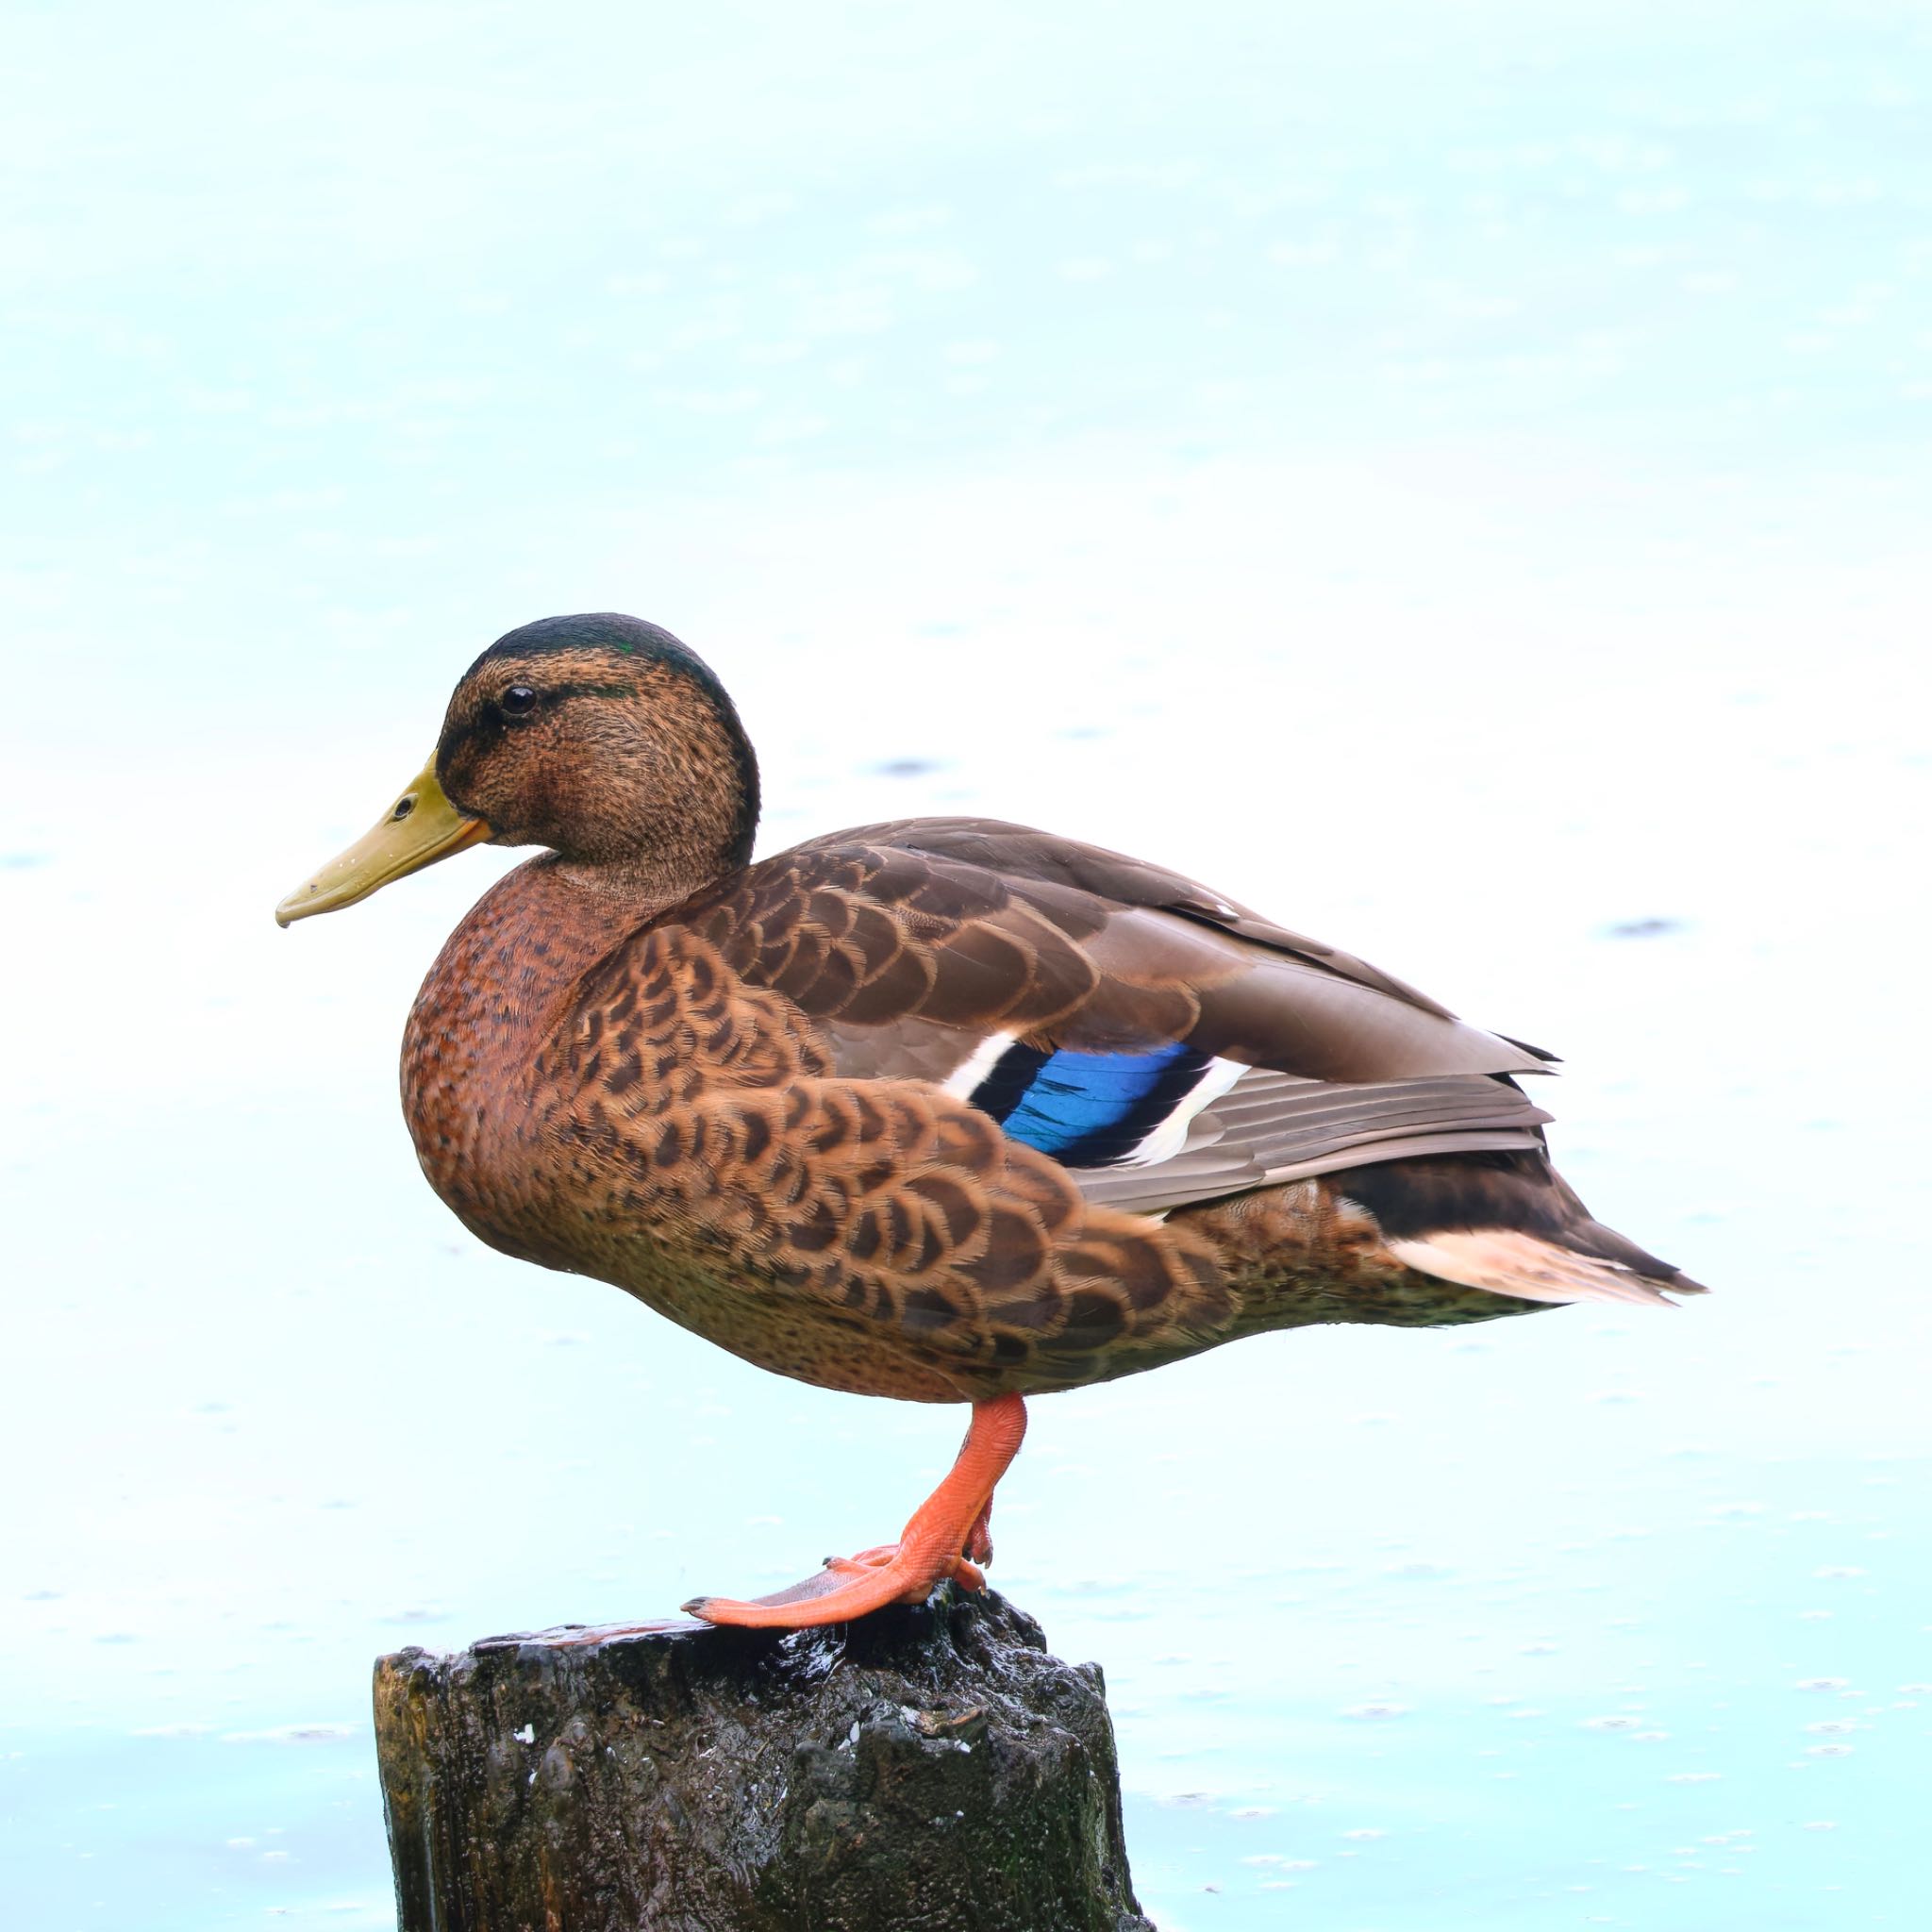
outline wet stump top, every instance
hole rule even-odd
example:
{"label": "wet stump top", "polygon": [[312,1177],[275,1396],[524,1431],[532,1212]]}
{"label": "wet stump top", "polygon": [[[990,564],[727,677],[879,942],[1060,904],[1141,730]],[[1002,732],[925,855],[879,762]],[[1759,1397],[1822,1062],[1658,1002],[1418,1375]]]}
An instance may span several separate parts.
{"label": "wet stump top", "polygon": [[377,1662],[375,1688],[377,1740],[403,1932],[1149,1932],[1132,1894],[1122,1834],[1115,1750],[1098,1666],[1071,1666],[1048,1654],[1038,1624],[991,1591],[969,1599],[942,1591],[927,1607],[887,1610],[856,1624],[783,1636],[676,1624],[644,1634],[573,1642],[570,1629],[485,1641],[455,1656],[408,1649]]}

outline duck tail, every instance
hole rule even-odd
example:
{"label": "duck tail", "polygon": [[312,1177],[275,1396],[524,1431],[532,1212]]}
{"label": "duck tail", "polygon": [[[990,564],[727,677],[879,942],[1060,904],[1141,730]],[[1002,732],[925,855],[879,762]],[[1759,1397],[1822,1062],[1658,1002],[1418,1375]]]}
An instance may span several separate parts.
{"label": "duck tail", "polygon": [[1332,1174],[1330,1184],[1376,1216],[1385,1245],[1404,1265],[1443,1280],[1526,1301],[1557,1304],[1591,1301],[1672,1306],[1671,1295],[1707,1292],[1704,1286],[1594,1219],[1541,1152],[1522,1151],[1390,1162]]}

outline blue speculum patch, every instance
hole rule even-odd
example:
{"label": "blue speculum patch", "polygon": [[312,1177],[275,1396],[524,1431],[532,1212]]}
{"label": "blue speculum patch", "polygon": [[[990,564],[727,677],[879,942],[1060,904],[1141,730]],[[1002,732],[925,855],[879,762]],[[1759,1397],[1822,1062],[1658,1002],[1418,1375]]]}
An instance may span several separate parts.
{"label": "blue speculum patch", "polygon": [[997,1120],[1008,1135],[1073,1167],[1105,1167],[1127,1158],[1191,1092],[1209,1066],[1209,1056],[1176,1041],[1147,1050],[1109,1053],[1041,1050],[1016,1043],[1004,1054],[972,1095],[972,1104]]}

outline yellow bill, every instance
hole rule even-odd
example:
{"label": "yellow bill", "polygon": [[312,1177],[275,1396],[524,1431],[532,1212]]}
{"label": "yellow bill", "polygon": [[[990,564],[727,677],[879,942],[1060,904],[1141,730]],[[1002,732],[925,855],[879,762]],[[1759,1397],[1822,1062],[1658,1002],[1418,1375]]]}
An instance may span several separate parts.
{"label": "yellow bill", "polygon": [[398,799],[381,822],[276,907],[275,919],[283,928],[299,919],[341,908],[364,899],[386,885],[491,836],[491,827],[484,820],[461,814],[448,800],[437,780],[433,758]]}

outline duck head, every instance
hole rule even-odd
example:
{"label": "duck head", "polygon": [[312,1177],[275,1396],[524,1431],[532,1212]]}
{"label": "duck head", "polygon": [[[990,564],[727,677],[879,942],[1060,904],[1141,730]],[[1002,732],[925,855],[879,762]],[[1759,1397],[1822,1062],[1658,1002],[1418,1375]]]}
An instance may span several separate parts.
{"label": "duck head", "polygon": [[667,631],[626,615],[597,613],[541,620],[507,634],[476,658],[452,695],[434,755],[374,828],[276,907],[278,924],[352,905],[391,882],[477,842],[550,847],[565,866],[619,874],[642,893],[670,904],[748,861],[759,806],[757,762],[732,702],[706,663]]}

